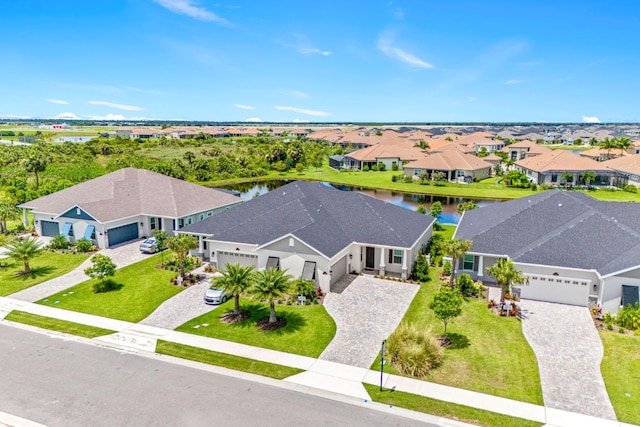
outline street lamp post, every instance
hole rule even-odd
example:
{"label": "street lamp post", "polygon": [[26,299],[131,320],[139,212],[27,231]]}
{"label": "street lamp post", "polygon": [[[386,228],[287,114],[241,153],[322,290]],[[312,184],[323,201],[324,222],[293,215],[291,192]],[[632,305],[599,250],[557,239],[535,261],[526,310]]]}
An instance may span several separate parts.
{"label": "street lamp post", "polygon": [[381,355],[381,360],[380,379],[380,391],[382,391],[383,385],[383,377],[385,358],[386,344],[386,340],[383,340],[382,344]]}

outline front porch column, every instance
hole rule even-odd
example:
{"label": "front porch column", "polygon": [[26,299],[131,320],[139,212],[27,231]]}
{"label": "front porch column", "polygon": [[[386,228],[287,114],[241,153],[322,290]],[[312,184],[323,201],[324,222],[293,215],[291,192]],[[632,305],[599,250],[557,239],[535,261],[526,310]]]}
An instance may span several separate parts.
{"label": "front porch column", "polygon": [[478,256],[478,270],[477,274],[478,278],[480,278],[484,276],[483,257],[484,256]]}
{"label": "front porch column", "polygon": [[407,260],[409,257],[409,251],[404,249],[403,254],[402,269],[401,274],[401,278],[403,279],[407,279],[408,274],[407,276],[408,265]]}
{"label": "front porch column", "polygon": [[203,236],[198,236],[198,252],[200,256],[202,256],[204,252],[204,240]]}
{"label": "front porch column", "polygon": [[23,223],[24,227],[28,229],[29,225],[27,213],[27,209],[26,208],[22,208],[23,212]]}
{"label": "front porch column", "polygon": [[384,276],[386,273],[385,269],[386,267],[385,263],[386,255],[386,249],[382,247],[380,252],[381,254],[379,269],[379,274],[380,276]]}

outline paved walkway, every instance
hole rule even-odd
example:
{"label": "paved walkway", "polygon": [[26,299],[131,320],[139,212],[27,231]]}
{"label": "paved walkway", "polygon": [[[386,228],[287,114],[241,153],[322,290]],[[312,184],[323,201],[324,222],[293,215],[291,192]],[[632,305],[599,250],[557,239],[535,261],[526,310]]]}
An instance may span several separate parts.
{"label": "paved walkway", "polygon": [[523,314],[523,333],[534,351],[538,361],[544,404],[548,407],[612,420],[616,418],[601,375],[600,366],[603,354],[603,346],[587,308],[582,307],[527,300],[521,300],[521,307]]}
{"label": "paved walkway", "polygon": [[364,368],[369,368],[377,356],[383,340],[387,338],[395,329],[401,320],[414,297],[419,289],[418,285],[378,279],[364,274],[355,278],[340,294],[332,293],[325,296],[324,305],[327,311],[335,321],[337,326],[336,335],[320,356],[321,359]]}
{"label": "paved walkway", "polygon": [[[26,289],[15,293],[11,295],[12,298],[24,301],[34,302],[83,282],[89,279],[84,273],[84,269],[92,265],[89,257],[80,266],[68,273]],[[138,249],[141,239],[112,248],[103,249],[98,252],[111,258],[118,268],[121,268],[139,261],[151,255],[143,253]]]}

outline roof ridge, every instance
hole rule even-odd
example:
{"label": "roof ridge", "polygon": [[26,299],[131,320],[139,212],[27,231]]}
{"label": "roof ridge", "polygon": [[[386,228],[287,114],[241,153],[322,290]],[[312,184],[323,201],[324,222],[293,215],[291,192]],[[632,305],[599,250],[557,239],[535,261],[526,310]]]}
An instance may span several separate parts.
{"label": "roof ridge", "polygon": [[388,223],[372,205],[371,205],[367,199],[376,200],[376,202],[380,202],[386,204],[389,202],[378,200],[369,196],[364,195],[361,193],[357,193],[358,197],[360,197],[368,208],[378,217],[399,240],[405,244],[407,244],[403,238],[397,231],[397,230]]}

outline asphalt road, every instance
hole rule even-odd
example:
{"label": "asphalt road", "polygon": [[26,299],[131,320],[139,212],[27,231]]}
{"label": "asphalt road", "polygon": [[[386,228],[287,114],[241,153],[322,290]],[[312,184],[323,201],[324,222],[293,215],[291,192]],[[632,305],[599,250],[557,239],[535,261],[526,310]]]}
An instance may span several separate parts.
{"label": "asphalt road", "polygon": [[53,427],[58,426],[210,426],[219,425],[242,426],[394,426],[427,425],[414,420],[345,403],[158,360],[53,337],[0,324],[0,411],[15,415]]}

